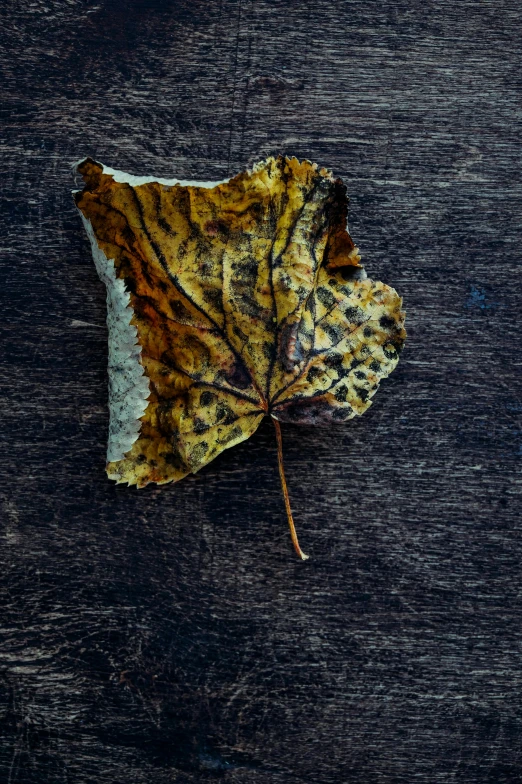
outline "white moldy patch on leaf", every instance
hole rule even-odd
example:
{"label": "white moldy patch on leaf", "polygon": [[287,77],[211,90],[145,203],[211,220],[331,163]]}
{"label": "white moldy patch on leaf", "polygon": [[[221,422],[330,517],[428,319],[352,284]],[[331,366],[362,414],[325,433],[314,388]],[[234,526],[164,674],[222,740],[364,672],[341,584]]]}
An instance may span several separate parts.
{"label": "white moldy patch on leaf", "polygon": [[144,374],[141,358],[142,349],[138,342],[136,327],[130,323],[134,313],[130,303],[130,296],[123,281],[117,278],[113,260],[108,259],[98,245],[90,222],[82,214],[82,220],[91,243],[93,259],[98,275],[106,286],[107,292],[108,358],[109,392],[109,404],[110,418],[107,457],[108,462],[122,460],[139,437],[141,426],[141,419],[148,405],[148,398],[150,393],[149,380]]}
{"label": "white moldy patch on leaf", "polygon": [[[184,186],[190,186],[204,188],[213,188],[219,185],[229,182],[230,178],[218,181],[210,181],[184,180],[176,178],[159,178],[148,176],[138,176],[112,168],[98,162],[101,167],[104,174],[112,176],[115,182],[128,184],[134,187],[136,187],[153,182],[168,186],[173,186],[177,185]],[[88,158],[83,158],[76,162],[72,168],[75,174],[79,166]]]}

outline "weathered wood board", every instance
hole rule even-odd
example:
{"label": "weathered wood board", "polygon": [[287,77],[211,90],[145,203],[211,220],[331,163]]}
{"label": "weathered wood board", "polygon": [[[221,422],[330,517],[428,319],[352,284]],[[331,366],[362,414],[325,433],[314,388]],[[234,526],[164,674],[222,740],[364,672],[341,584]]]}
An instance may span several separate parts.
{"label": "weathered wood board", "polygon": [[[518,2],[303,2],[167,0],[24,0],[2,5],[2,235],[1,470],[1,780],[14,784],[192,784],[220,779],[229,784],[446,784],[509,784],[522,781],[521,420],[521,55],[522,11]],[[70,194],[72,163],[86,155],[132,173],[217,181],[275,152],[315,160],[345,179],[351,199],[350,228],[369,274],[394,286],[404,296],[409,337],[401,362],[364,417],[333,429],[284,426],[286,472],[301,543],[312,559],[302,564],[291,550],[278,477],[274,431],[267,420],[255,435],[179,485],[133,489],[113,486],[103,473],[107,427],[105,294]]]}

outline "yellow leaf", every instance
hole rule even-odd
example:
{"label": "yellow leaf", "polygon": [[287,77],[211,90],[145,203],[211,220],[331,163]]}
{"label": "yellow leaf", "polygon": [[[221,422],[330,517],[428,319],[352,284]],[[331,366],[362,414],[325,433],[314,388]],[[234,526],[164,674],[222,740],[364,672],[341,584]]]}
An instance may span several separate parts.
{"label": "yellow leaf", "polygon": [[221,184],[170,184],[126,178],[87,158],[77,166],[86,186],[74,196],[91,239],[97,270],[107,285],[108,298],[110,401],[111,417],[107,471],[110,478],[138,486],[175,481],[202,468],[224,450],[252,436],[266,414],[276,423],[282,480],[290,523],[293,528],[281,460],[280,422],[326,425],[343,423],[367,409],[380,381],[395,368],[405,337],[401,299],[392,288],[366,278],[357,249],[346,229],[347,203],[345,186],[328,171],[308,162],[280,156],[271,158]]}

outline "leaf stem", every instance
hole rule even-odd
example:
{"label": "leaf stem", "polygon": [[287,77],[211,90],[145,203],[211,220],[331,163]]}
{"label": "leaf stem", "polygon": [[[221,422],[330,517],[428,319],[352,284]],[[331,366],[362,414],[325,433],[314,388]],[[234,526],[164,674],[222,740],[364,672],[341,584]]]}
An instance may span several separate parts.
{"label": "leaf stem", "polygon": [[278,456],[278,464],[281,483],[290,531],[292,542],[296,552],[302,560],[306,560],[310,557],[302,551],[299,544],[291,509],[288,491],[285,477],[283,461],[282,440],[281,429],[278,420],[273,417],[272,418],[276,433]]}

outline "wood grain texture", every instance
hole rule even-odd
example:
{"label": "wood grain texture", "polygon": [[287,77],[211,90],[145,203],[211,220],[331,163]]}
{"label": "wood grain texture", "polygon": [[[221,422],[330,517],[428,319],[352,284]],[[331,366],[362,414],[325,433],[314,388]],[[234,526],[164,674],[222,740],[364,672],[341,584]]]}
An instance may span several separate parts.
{"label": "wood grain texture", "polygon": [[[5,126],[2,145],[2,478],[1,611],[2,705],[1,780],[14,784],[191,784],[221,780],[229,784],[510,784],[522,781],[521,480],[522,439],[521,328],[521,8],[511,2],[302,2],[169,0],[6,0],[2,6],[2,102]],[[135,174],[212,180],[225,177],[270,154],[281,152],[315,160],[345,179],[351,198],[350,228],[369,274],[395,287],[404,296],[409,339],[400,364],[362,419],[331,430],[284,426],[286,471],[301,543],[312,559],[300,564],[291,551],[278,479],[274,433],[267,421],[251,439],[176,486],[131,490],[108,483],[103,470],[107,423],[105,295],[70,195],[72,162],[86,155]]]}

